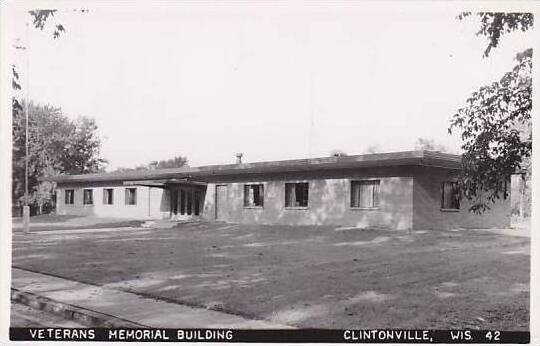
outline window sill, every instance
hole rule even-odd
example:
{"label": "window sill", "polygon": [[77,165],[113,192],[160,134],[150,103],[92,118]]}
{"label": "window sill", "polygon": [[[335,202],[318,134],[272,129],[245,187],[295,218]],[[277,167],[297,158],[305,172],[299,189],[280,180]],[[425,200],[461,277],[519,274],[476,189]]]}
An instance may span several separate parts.
{"label": "window sill", "polygon": [[443,212],[460,212],[460,209],[453,209],[445,208],[441,208],[440,211]]}
{"label": "window sill", "polygon": [[350,207],[350,210],[363,211],[376,211],[381,209],[378,207]]}
{"label": "window sill", "polygon": [[285,207],[285,210],[305,210],[309,209],[309,207]]}
{"label": "window sill", "polygon": [[83,204],[83,207],[90,207],[94,206],[94,204]]}
{"label": "window sill", "polygon": [[244,209],[263,209],[263,206],[244,206]]}

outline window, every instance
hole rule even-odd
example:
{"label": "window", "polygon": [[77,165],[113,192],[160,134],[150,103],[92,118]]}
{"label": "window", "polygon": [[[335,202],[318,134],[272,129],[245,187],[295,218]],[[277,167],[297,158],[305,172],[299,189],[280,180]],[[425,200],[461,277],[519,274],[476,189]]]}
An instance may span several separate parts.
{"label": "window", "polygon": [[136,205],[137,196],[136,193],[136,188],[126,188],[125,193],[125,204],[128,205]]}
{"label": "window", "polygon": [[308,183],[285,183],[285,207],[308,207],[308,193],[309,187]]}
{"label": "window", "polygon": [[67,191],[66,189],[64,193],[65,197],[65,203],[66,205],[70,205],[74,204],[74,190],[72,189],[68,189]]}
{"label": "window", "polygon": [[112,205],[113,203],[113,189],[111,188],[107,189],[104,189],[103,192],[103,204],[108,205]]}
{"label": "window", "polygon": [[457,182],[443,182],[441,190],[441,209],[449,209],[458,210],[460,207],[460,195],[459,186]]}
{"label": "window", "polygon": [[264,201],[264,184],[245,184],[244,187],[244,207],[263,207]]}
{"label": "window", "polygon": [[84,189],[83,192],[83,204],[88,205],[94,204],[93,203],[93,190],[91,189]]}
{"label": "window", "polygon": [[380,180],[364,180],[362,181],[351,181],[351,208],[366,208],[366,209],[379,207],[379,200]]}

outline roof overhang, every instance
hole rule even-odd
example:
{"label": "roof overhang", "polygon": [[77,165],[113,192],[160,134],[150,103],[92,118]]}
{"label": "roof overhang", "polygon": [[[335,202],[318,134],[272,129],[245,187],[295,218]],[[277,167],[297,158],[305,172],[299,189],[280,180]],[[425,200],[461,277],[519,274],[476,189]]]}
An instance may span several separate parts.
{"label": "roof overhang", "polygon": [[135,185],[152,187],[165,188],[175,185],[189,185],[206,186],[208,183],[201,181],[194,181],[189,178],[172,178],[168,179],[162,179],[144,180],[140,180],[124,181],[122,185]]}
{"label": "roof overhang", "polygon": [[388,153],[316,158],[308,159],[273,161],[236,164],[203,166],[188,168],[160,169],[137,171],[90,174],[80,175],[63,175],[44,178],[47,180],[65,184],[95,182],[115,182],[122,181],[125,185],[136,184],[160,187],[164,187],[168,184],[203,184],[219,177],[236,177],[265,174],[296,173],[338,170],[400,166],[414,166],[433,167],[454,170],[461,170],[461,155],[456,155],[430,151],[405,151]]}

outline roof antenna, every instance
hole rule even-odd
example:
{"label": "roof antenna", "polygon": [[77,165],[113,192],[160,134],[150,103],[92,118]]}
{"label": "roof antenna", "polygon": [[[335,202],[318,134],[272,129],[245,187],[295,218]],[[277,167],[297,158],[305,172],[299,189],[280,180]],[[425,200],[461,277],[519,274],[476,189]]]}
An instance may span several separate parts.
{"label": "roof antenna", "polygon": [[311,73],[310,72],[309,95],[310,117],[309,131],[308,136],[308,157],[312,159],[313,134],[314,130],[314,119],[313,98],[312,96],[313,92],[313,78]]}

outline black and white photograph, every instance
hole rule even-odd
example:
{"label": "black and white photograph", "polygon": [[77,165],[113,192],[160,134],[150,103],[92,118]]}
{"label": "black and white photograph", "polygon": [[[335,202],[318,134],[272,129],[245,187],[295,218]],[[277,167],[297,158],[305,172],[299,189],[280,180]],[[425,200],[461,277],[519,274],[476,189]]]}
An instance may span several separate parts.
{"label": "black and white photograph", "polygon": [[534,282],[533,189],[533,94],[538,98],[533,70],[533,47],[539,45],[534,20],[538,5],[533,2],[361,1],[127,1],[7,1],[1,3],[1,155],[2,339],[7,343],[92,341],[96,342],[435,343],[534,343]]}

